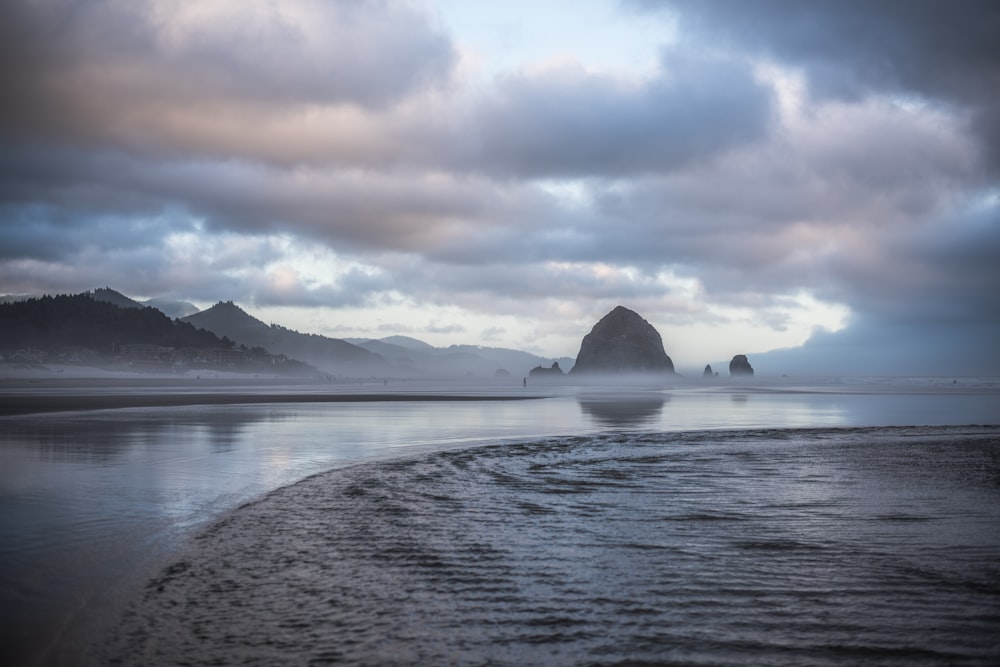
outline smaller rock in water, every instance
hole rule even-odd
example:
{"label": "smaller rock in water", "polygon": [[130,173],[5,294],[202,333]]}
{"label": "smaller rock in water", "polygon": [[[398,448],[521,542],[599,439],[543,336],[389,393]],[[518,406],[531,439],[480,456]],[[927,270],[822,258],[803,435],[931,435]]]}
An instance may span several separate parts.
{"label": "smaller rock in water", "polygon": [[714,375],[713,371],[710,364],[707,364],[703,372],[703,377],[713,377]]}
{"label": "smaller rock in water", "polygon": [[541,376],[546,377],[559,376],[563,376],[564,374],[557,362],[553,362],[551,368],[546,368],[540,365],[530,370],[529,375],[534,377]]}

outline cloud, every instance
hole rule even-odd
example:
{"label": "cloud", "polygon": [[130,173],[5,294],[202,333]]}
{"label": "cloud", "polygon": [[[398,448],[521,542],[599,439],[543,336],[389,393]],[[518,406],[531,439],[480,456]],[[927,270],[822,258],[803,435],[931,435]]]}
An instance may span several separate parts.
{"label": "cloud", "polygon": [[427,333],[438,334],[465,333],[465,327],[457,323],[438,324],[436,321],[424,327],[423,331]]}
{"label": "cloud", "polygon": [[506,76],[476,112],[474,132],[479,139],[478,167],[500,175],[532,178],[603,177],[670,170],[764,136],[770,124],[771,92],[754,78],[752,70],[742,63],[723,60],[694,60],[675,55],[654,79],[637,83],[589,72],[574,64]]}
{"label": "cloud", "polygon": [[372,305],[375,300],[392,288],[384,275],[352,269],[339,276],[335,282],[319,285],[310,285],[298,271],[286,264],[281,264],[265,272],[253,281],[251,301],[258,307],[279,306],[287,307],[328,308],[354,307]]}
{"label": "cloud", "polygon": [[[693,167],[678,173],[615,184],[595,194],[601,221],[616,233],[605,235],[599,251],[606,257],[620,255],[641,263],[660,262],[686,267],[702,277],[712,292],[748,289],[773,290],[792,284],[816,288],[830,286],[834,264],[844,256],[859,259],[866,253],[877,262],[909,233],[936,222],[975,175],[973,145],[954,122],[938,113],[913,113],[884,102],[857,104],[828,103],[819,112],[781,117],[782,132],[719,161]],[[877,269],[891,272],[898,267],[886,261]]]}
{"label": "cloud", "polygon": [[851,312],[851,328],[837,337],[816,334],[810,349],[889,331],[962,329],[954,339],[986,347],[986,338],[963,333],[992,331],[998,314],[996,182],[983,159],[996,87],[995,46],[982,38],[997,12],[980,4],[982,27],[961,12],[936,4],[912,3],[782,3],[654,3],[676,12],[680,28],[655,67],[634,73],[586,67],[570,57],[476,79],[432,14],[407,1],[209,3],[42,0],[0,6],[0,82],[11,94],[0,115],[0,292],[81,289],[108,284],[146,297],[166,293],[201,302],[231,299],[261,307],[349,313],[407,331],[443,336],[479,330],[496,340],[572,340],[615,305],[626,305],[667,326],[703,333],[713,327],[743,341],[803,339],[811,327],[828,327],[831,312]]}
{"label": "cloud", "polygon": [[817,332],[800,349],[776,351],[761,358],[768,368],[794,372],[829,373],[829,359],[837,359],[842,373],[856,374],[1000,375],[1000,362],[992,350],[1000,336],[1000,263],[1000,200],[994,190],[947,220],[947,224],[927,224],[900,238],[877,256],[877,263],[860,258],[843,257],[837,269],[854,311],[849,327],[835,333]]}
{"label": "cloud", "polygon": [[[369,1],[271,0],[249,3],[232,0],[208,0],[196,3],[167,0],[139,0],[127,3],[111,0],[23,2],[4,2],[0,15],[0,82],[6,96],[0,115],[0,130],[8,139],[56,141],[139,152],[156,151],[165,155],[237,153],[240,139],[257,146],[259,129],[292,124],[314,135],[330,129],[330,125],[311,123],[311,117],[346,107],[342,117],[359,117],[349,109],[386,110],[428,86],[447,82],[456,58],[449,40],[433,26],[430,17],[406,3]],[[338,142],[324,141],[334,149]]]}
{"label": "cloud", "polygon": [[1000,39],[1000,5],[990,0],[969,0],[957,5],[930,0],[824,0],[795,4],[780,0],[759,0],[751,3],[720,0],[627,0],[626,4],[645,11],[674,11],[681,21],[681,31],[695,40],[752,52],[802,68],[809,77],[811,91],[818,96],[853,100],[869,95],[915,95],[936,103],[961,105],[973,113],[976,130],[984,140],[986,153],[994,169],[1000,168]]}

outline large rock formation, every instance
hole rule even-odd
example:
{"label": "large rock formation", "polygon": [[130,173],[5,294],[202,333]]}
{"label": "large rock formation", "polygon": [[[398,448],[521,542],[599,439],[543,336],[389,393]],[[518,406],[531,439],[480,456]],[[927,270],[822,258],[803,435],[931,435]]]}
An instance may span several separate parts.
{"label": "large rock formation", "polygon": [[735,355],[729,364],[730,376],[745,375],[753,375],[754,371],[749,362],[746,355]]}
{"label": "large rock formation", "polygon": [[665,353],[661,337],[654,327],[635,312],[618,305],[614,310],[603,317],[583,339],[572,373],[614,373],[655,372],[674,373],[674,367],[671,358]]}

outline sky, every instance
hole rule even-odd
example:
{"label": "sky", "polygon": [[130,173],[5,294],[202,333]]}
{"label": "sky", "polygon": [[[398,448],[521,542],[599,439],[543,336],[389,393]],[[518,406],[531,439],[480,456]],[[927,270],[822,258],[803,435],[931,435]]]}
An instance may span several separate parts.
{"label": "sky", "polygon": [[170,297],[205,307],[229,299],[264,321],[338,338],[409,335],[437,345],[468,343],[516,348],[551,357],[576,356],[583,335],[616,304],[634,309],[658,329],[677,368],[690,370],[746,353],[763,373],[1000,375],[1000,3],[986,1],[860,0],[797,2],[774,0],[545,0],[487,3],[449,0],[4,0],[0,13],[0,294],[74,293],[107,285],[136,298]]}

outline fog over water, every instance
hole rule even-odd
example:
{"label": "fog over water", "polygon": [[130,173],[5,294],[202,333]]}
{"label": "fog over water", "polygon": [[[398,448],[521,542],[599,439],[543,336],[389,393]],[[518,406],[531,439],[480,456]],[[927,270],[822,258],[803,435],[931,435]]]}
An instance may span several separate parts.
{"label": "fog over water", "polygon": [[[596,448],[625,447],[622,458],[610,457],[606,475],[629,474],[646,450],[671,449],[684,432],[706,449],[737,441],[740,453],[761,450],[766,478],[785,454],[782,443],[794,439],[799,454],[835,462],[838,449],[811,451],[815,443],[847,436],[854,467],[862,453],[869,466],[881,441],[898,461],[886,474],[893,480],[907,470],[905,442],[914,435],[940,443],[919,454],[941,472],[958,459],[979,478],[968,488],[950,485],[928,501],[928,531],[919,538],[932,550],[942,527],[970,538],[984,522],[999,519],[994,477],[1000,454],[996,431],[986,430],[855,432],[856,427],[921,425],[937,427],[998,423],[1000,392],[993,381],[915,379],[802,384],[785,381],[629,387],[607,385],[527,387],[365,387],[370,402],[309,402],[153,407],[11,416],[0,419],[0,585],[4,651],[17,662],[75,663],[91,639],[115,624],[119,613],[133,603],[144,582],[190,550],[193,537],[236,507],[315,474],[341,467],[334,487],[397,470],[399,489],[462,500],[449,475],[435,473],[425,489],[423,477],[407,477],[418,459],[435,469],[461,459],[482,466],[507,475],[506,453],[520,448],[540,462],[549,461],[561,469]],[[513,502],[544,505],[533,495],[555,492],[534,486],[496,487],[478,476],[461,487],[488,500],[495,493],[526,495]],[[765,483],[848,495],[854,481],[830,478],[813,487],[798,472]],[[243,395],[358,393],[360,388],[229,388]],[[145,634],[139,644],[117,643],[127,662],[147,662],[149,646],[163,647],[156,636]],[[704,474],[722,475],[710,485],[751,484],[756,473],[722,468]],[[260,505],[269,517],[299,513],[297,490],[286,492],[294,499]],[[397,400],[400,394],[478,399],[536,397],[529,400]],[[447,502],[404,509],[426,518],[453,507]],[[176,395],[194,391],[188,387],[144,388],[125,392]],[[549,523],[519,525],[515,517],[513,527],[543,539]],[[696,468],[701,465],[693,449],[669,465]],[[633,506],[612,485],[601,491],[609,502]],[[974,451],[963,446],[960,457],[947,452],[953,440],[974,439]],[[594,647],[586,642],[560,648],[565,659]],[[458,513],[446,532],[466,530],[470,517]],[[337,514],[369,511],[381,513],[375,506],[347,504]],[[971,497],[980,505],[975,520],[960,517]],[[674,474],[662,469],[628,494]],[[997,545],[987,541],[976,554],[1000,557]],[[361,652],[347,657],[361,662],[386,655]],[[995,592],[976,603],[998,609]],[[600,521],[644,521],[599,513]],[[186,661],[183,646],[163,649]],[[598,603],[593,612],[600,619],[612,612]],[[363,619],[378,609],[373,603],[358,612]],[[177,584],[185,590],[199,584],[181,577]],[[851,504],[836,510],[847,516],[859,509]],[[504,569],[528,567],[515,557]],[[934,509],[934,498],[947,498],[947,507]],[[823,532],[827,526],[818,518],[810,530]],[[887,512],[902,500],[889,494]],[[731,455],[716,452],[722,464]]]}

